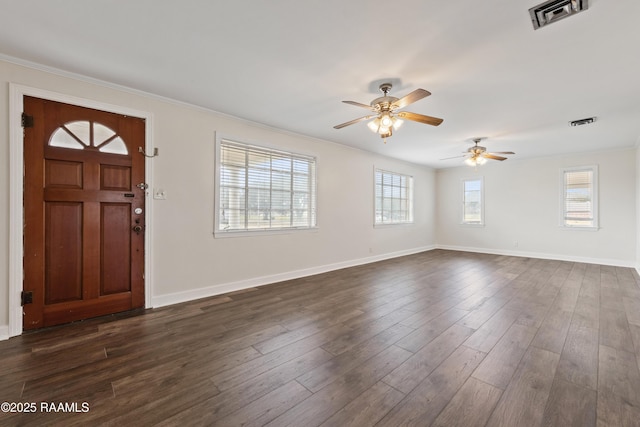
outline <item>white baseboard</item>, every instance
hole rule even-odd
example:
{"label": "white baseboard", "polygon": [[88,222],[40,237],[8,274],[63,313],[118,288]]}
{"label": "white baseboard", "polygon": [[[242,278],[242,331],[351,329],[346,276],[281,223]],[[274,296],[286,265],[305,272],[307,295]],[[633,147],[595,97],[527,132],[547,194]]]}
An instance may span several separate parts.
{"label": "white baseboard", "polygon": [[266,276],[259,277],[186,291],[157,296],[152,296],[151,301],[152,307],[156,308],[213,296],[229,292],[300,278],[346,268],[380,261],[384,260],[418,253],[436,249],[436,246],[427,246],[368,257],[331,264]]}
{"label": "white baseboard", "polygon": [[7,325],[0,325],[0,341],[7,340],[9,339],[9,326]]}
{"label": "white baseboard", "polygon": [[439,249],[469,252],[521,257],[544,259],[562,261],[577,262],[581,263],[605,265],[621,267],[634,268],[638,269],[633,261],[613,259],[593,258],[572,256],[560,254],[555,254],[532,252],[519,251],[484,248],[467,247],[446,245],[435,245]]}

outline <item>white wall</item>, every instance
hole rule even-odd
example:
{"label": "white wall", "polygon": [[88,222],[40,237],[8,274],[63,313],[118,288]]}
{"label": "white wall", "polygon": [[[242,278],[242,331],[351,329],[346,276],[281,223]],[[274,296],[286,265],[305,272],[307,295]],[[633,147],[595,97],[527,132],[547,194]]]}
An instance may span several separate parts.
{"label": "white wall", "polygon": [[636,269],[640,275],[640,137],[636,145],[636,157],[635,155],[636,163],[635,173],[636,195]]}
{"label": "white wall", "polygon": [[[637,220],[636,215],[636,149],[623,150],[521,160],[516,157],[503,162],[490,162],[476,169],[466,166],[449,169],[438,170],[436,178],[437,210],[437,240],[440,247],[461,248],[488,252],[582,261],[617,265],[634,266],[636,261]],[[569,230],[559,228],[559,172],[560,168],[595,164],[599,165],[599,209],[600,227],[599,231]],[[461,179],[484,175],[485,193],[485,226],[474,228],[460,225],[461,191]]]}
{"label": "white wall", "polygon": [[[331,143],[279,131],[211,112],[143,94],[6,62],[0,61],[0,207],[0,337],[6,336],[9,313],[9,181],[10,171],[9,148],[9,82],[147,112],[153,115],[152,143],[160,150],[160,156],[154,159],[150,186],[166,189],[168,199],[160,201],[150,199],[153,215],[147,220],[152,239],[151,254],[152,304],[156,306],[234,289],[356,264],[432,248],[435,243],[434,223],[435,173],[432,169],[390,159]],[[214,143],[215,131],[238,138],[316,156],[318,160],[318,229],[314,231],[266,236],[213,239],[214,179]],[[373,228],[373,174],[374,166],[415,176],[415,225],[388,228]]]}

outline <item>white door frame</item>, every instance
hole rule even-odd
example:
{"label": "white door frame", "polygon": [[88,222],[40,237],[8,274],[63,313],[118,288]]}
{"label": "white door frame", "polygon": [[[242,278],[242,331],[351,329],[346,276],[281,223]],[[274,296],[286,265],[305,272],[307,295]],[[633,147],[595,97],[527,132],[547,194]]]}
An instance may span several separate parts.
{"label": "white door frame", "polygon": [[[23,229],[24,158],[23,141],[24,137],[21,122],[24,95],[125,115],[141,118],[145,119],[145,153],[153,152],[152,125],[153,113],[110,104],[36,88],[10,83],[9,88],[9,104],[10,180],[9,263],[9,337],[21,335],[23,330],[23,316],[20,299],[23,288]],[[145,308],[151,308],[152,280],[152,234],[153,221],[150,221],[152,210],[152,199],[146,190],[145,207],[146,211],[145,254],[144,266],[145,270]],[[151,189],[152,163],[150,158],[145,158],[145,181]]]}

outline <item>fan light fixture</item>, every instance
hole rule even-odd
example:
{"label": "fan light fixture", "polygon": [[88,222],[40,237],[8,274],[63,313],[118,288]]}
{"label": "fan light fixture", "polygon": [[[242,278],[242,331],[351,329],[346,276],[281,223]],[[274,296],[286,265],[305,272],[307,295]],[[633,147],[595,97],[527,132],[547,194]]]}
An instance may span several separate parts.
{"label": "fan light fixture", "polygon": [[430,95],[430,92],[423,89],[417,89],[402,98],[398,98],[388,95],[392,85],[389,83],[383,83],[379,87],[384,96],[375,99],[368,105],[352,101],[342,101],[345,103],[371,110],[374,114],[361,117],[357,119],[334,126],[336,130],[366,120],[370,120],[367,125],[371,131],[381,136],[386,144],[386,138],[392,136],[394,130],[397,130],[403,123],[403,119],[414,121],[425,124],[437,126],[443,121],[442,119],[404,111],[397,111],[408,105]]}
{"label": "fan light fixture", "polygon": [[367,125],[372,132],[379,134],[383,137],[387,136],[391,136],[393,130],[398,130],[404,121],[393,116],[389,113],[384,113],[377,117],[368,123]]}
{"label": "fan light fixture", "polygon": [[442,160],[454,159],[461,157],[465,158],[464,163],[473,167],[480,165],[484,165],[487,161],[487,159],[502,161],[506,160],[508,158],[501,155],[512,155],[516,153],[510,151],[500,152],[495,152],[491,153],[486,151],[486,147],[480,146],[477,144],[486,138],[480,137],[472,139],[474,146],[469,148],[462,156],[457,156],[441,159]]}
{"label": "fan light fixture", "polygon": [[484,157],[477,155],[471,157],[466,159],[465,162],[467,165],[472,166],[484,165],[487,161]]}

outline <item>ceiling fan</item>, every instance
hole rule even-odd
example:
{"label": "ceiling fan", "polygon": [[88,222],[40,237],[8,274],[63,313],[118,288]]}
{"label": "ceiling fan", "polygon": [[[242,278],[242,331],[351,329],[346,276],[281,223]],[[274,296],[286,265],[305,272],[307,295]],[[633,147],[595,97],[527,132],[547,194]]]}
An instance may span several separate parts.
{"label": "ceiling fan", "polygon": [[516,153],[510,151],[504,152],[495,152],[491,153],[486,151],[486,147],[480,146],[477,144],[481,141],[486,138],[473,138],[472,140],[475,144],[474,146],[469,148],[463,156],[457,156],[441,159],[442,160],[446,160],[463,157],[466,158],[464,162],[471,166],[481,165],[485,163],[487,159],[502,161],[506,160],[508,158],[499,155],[512,155]]}
{"label": "ceiling fan", "polygon": [[393,85],[390,83],[383,83],[378,87],[384,95],[375,99],[368,105],[352,101],[343,101],[341,102],[371,110],[374,114],[365,116],[334,126],[336,130],[366,120],[373,119],[368,123],[368,127],[375,133],[379,134],[386,144],[386,138],[392,136],[392,131],[398,129],[405,119],[435,126],[437,126],[443,122],[443,119],[405,111],[398,111],[406,106],[432,94],[424,89],[417,89],[402,98],[398,98],[388,95]]}

